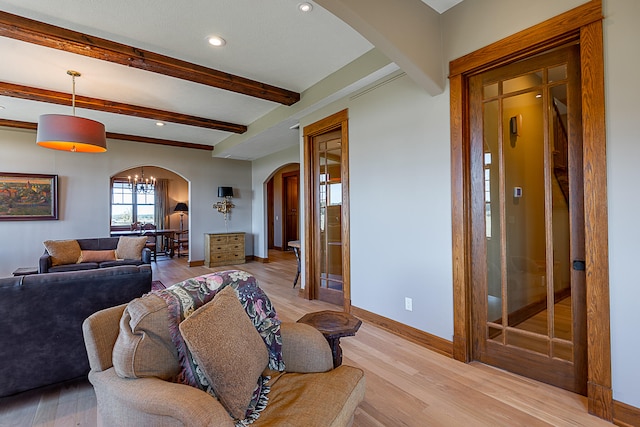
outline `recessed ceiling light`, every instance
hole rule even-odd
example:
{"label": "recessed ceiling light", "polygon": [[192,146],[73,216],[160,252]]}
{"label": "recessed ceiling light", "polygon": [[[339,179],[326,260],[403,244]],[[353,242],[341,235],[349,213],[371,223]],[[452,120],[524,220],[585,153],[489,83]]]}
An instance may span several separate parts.
{"label": "recessed ceiling light", "polygon": [[156,122],[156,126],[161,127],[165,125],[163,122]]}
{"label": "recessed ceiling light", "polygon": [[226,42],[222,37],[218,36],[209,36],[207,39],[209,43],[210,44],[214,46],[219,47],[223,46],[227,43]]}
{"label": "recessed ceiling light", "polygon": [[310,12],[313,8],[312,4],[305,2],[303,3],[301,3],[298,5],[298,9],[303,12]]}

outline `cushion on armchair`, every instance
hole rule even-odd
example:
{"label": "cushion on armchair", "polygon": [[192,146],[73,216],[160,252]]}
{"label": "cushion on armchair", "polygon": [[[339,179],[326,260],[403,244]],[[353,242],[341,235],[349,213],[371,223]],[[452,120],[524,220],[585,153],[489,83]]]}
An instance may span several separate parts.
{"label": "cushion on armchair", "polygon": [[[265,344],[239,301],[233,288],[227,287],[216,295],[214,299],[197,310],[190,316],[180,323],[179,328],[189,350],[220,401],[234,419],[240,420],[244,419],[257,387],[262,388],[261,375],[269,361],[269,355]],[[220,340],[220,336],[225,336],[225,340]]]}
{"label": "cushion on armchair", "polygon": [[180,371],[181,367],[179,362],[176,348],[172,342],[170,334],[168,309],[164,300],[156,295],[148,294],[130,302],[124,310],[120,323],[120,331],[113,349],[113,365],[116,372],[121,378],[134,378],[155,377],[173,382]]}

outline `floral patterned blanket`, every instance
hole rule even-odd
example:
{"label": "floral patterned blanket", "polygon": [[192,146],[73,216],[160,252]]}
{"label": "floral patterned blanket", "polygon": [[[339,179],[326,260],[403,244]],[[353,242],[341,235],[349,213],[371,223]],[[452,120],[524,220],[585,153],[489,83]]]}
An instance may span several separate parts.
{"label": "floral patterned blanket", "polygon": [[[151,291],[166,301],[170,315],[170,331],[173,342],[177,347],[182,369],[178,378],[178,382],[199,388],[215,396],[215,393],[193,359],[180,333],[178,324],[200,307],[213,299],[217,292],[230,285],[235,291],[248,316],[264,341],[269,353],[269,369],[283,372],[285,368],[282,356],[282,342],[280,332],[280,321],[270,301],[264,292],[257,284],[255,277],[245,271],[237,270],[229,270],[188,279],[161,290]],[[238,426],[248,425],[258,418],[260,411],[266,407],[269,387],[265,385],[269,378],[260,377],[244,420],[236,421]]]}

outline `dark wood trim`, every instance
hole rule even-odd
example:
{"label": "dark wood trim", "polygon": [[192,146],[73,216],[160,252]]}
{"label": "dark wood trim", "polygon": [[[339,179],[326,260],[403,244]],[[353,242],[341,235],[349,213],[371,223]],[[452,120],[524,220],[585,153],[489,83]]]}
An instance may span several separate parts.
{"label": "dark wood trim", "polygon": [[101,60],[194,82],[290,106],[300,100],[300,94],[295,92],[177,59],[123,44],[67,29],[5,12],[0,11],[0,36],[6,37]]}
{"label": "dark wood trim", "polygon": [[342,242],[343,286],[344,290],[343,295],[344,299],[343,304],[343,308],[345,312],[349,313],[351,309],[351,291],[350,281],[351,275],[350,264],[350,203],[349,180],[349,138],[348,117],[341,123],[342,137],[341,182],[342,182],[342,227],[343,231],[341,236]]}
{"label": "dark wood trim", "polygon": [[[124,134],[107,132],[105,136],[109,139],[122,140],[128,141],[170,146],[203,150],[208,151],[213,151],[215,147],[208,145],[168,140],[155,138]],[[37,123],[18,121],[14,120],[0,119],[0,127],[5,127],[21,129],[37,130]]]}
{"label": "dark wood trim", "polygon": [[368,311],[351,305],[351,313],[362,320],[373,324],[394,334],[404,338],[423,347],[427,348],[438,353],[449,357],[453,357],[453,344],[452,342],[404,324]]}
{"label": "dark wood trim", "polygon": [[313,217],[315,211],[312,202],[316,198],[312,196],[314,191],[311,178],[312,172],[311,170],[313,153],[311,136],[307,134],[306,127],[304,133],[303,160],[304,176],[303,174],[304,198],[303,202],[304,208],[304,230],[301,230],[305,237],[302,243],[303,247],[303,253],[308,255],[303,259],[305,273],[303,277],[304,286],[301,285],[300,291],[304,293],[304,297],[309,300],[315,297],[315,293],[310,285],[311,281],[310,279],[312,272],[312,264],[308,254],[312,254],[311,247],[312,224],[314,224]]}
{"label": "dark wood trim", "polygon": [[613,420],[612,398],[609,286],[608,238],[606,139],[603,47],[603,36],[602,21],[597,21],[582,28],[580,40],[581,44],[583,125],[584,189],[586,280],[587,325],[588,347],[588,393],[590,413],[606,420]]}
{"label": "dark wood trim", "polygon": [[[286,182],[287,178],[294,177],[298,177],[298,205],[299,207],[300,184],[300,170],[298,170],[287,172],[281,174],[281,214],[282,218],[281,225],[281,239],[282,245],[280,249],[284,251],[288,249],[288,241],[295,240],[290,238],[286,232],[288,223],[287,207],[288,193]],[[299,237],[299,225],[298,228],[298,239]],[[299,223],[299,216],[298,221]]]}
{"label": "dark wood trim", "polygon": [[[167,111],[84,96],[76,95],[75,100],[75,107],[117,114],[187,125],[241,134],[247,131],[247,126]],[[4,96],[68,106],[72,106],[72,94],[31,87],[4,82],[0,82],[0,96]]]}
{"label": "dark wood trim", "polygon": [[471,360],[471,317],[469,289],[467,285],[471,267],[469,263],[469,210],[466,196],[469,192],[468,175],[469,166],[468,127],[462,125],[468,120],[463,106],[467,104],[465,91],[466,79],[461,75],[457,75],[450,78],[451,152],[452,218],[452,249],[454,320],[453,355],[455,359],[466,363]]}
{"label": "dark wood trim", "polygon": [[601,0],[592,0],[591,2],[584,4],[548,20],[524,30],[514,35],[498,41],[450,62],[449,68],[450,76],[476,73],[483,69],[494,68],[549,49],[550,45],[560,45],[571,39],[584,26],[603,19]]}
{"label": "dark wood trim", "polygon": [[191,267],[205,266],[204,265],[204,260],[189,260],[188,262],[188,266]]}
{"label": "dark wood trim", "polygon": [[640,426],[640,409],[630,405],[620,402],[613,400],[613,421],[616,425],[625,427],[629,427]]}
{"label": "dark wood trim", "polygon": [[581,46],[584,179],[586,271],[588,350],[588,377],[587,392],[589,413],[611,422],[613,415],[613,402],[611,384],[610,328],[606,164],[606,144],[604,90],[604,59],[602,33],[602,0],[593,0],[563,14],[450,62],[452,200],[454,321],[454,358],[467,362],[471,355],[470,329],[470,282],[468,216],[470,199],[468,153],[469,130],[467,93],[469,76],[543,51],[579,36]]}
{"label": "dark wood trim", "polygon": [[[309,255],[304,257],[305,272],[304,285],[305,298],[314,300],[317,296],[310,280],[314,273],[314,265],[311,259],[316,252],[314,248],[315,242],[314,232],[315,216],[316,209],[312,202],[317,199],[316,191],[313,187],[312,173],[313,161],[312,140],[316,136],[338,128],[342,126],[342,146],[348,148],[348,108],[309,125],[305,126],[303,130],[304,142],[304,192],[305,196],[304,203],[304,253]],[[342,236],[343,242],[342,252],[344,260],[343,265],[343,290],[344,298],[343,307],[346,312],[350,312],[350,253],[349,238],[350,230],[348,220],[349,216],[348,191],[343,183],[348,183],[348,157],[342,160],[343,199],[342,214],[342,222],[346,218],[348,222],[342,224],[343,230]],[[345,270],[345,263],[348,264]],[[345,190],[347,198],[345,199]]]}
{"label": "dark wood trim", "polygon": [[246,260],[249,261],[253,260],[254,261],[261,263],[268,263],[270,262],[268,257],[266,258],[259,257],[255,255],[251,256],[246,257]]}
{"label": "dark wood trim", "polygon": [[178,147],[185,148],[189,148],[202,150],[209,151],[213,151],[214,147],[209,145],[192,143],[155,138],[133,135],[115,133],[111,132],[106,133],[107,138],[137,142]]}

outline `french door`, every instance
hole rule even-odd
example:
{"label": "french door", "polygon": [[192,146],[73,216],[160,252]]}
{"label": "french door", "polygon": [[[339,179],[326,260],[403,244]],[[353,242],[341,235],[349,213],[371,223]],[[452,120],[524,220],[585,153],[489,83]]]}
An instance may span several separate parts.
{"label": "french door", "polygon": [[342,306],[348,311],[350,307],[350,292],[349,281],[350,277],[348,194],[348,116],[345,110],[311,125],[305,127],[305,224],[309,224],[305,230],[305,256],[307,275],[306,291],[310,299],[318,299]]}
{"label": "french door", "polygon": [[472,354],[474,359],[532,378],[586,395],[586,327],[582,141],[579,46],[575,44],[470,77],[471,203]]}

